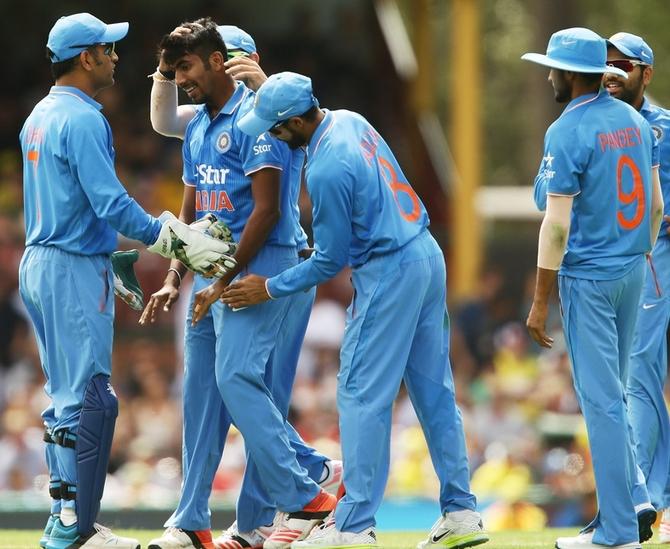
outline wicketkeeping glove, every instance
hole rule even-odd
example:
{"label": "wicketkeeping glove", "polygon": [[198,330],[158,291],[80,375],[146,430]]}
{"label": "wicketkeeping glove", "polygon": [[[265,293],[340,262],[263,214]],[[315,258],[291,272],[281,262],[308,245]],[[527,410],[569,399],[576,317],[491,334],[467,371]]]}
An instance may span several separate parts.
{"label": "wicketkeeping glove", "polygon": [[230,255],[233,255],[237,249],[237,244],[233,239],[232,232],[228,226],[224,222],[219,220],[213,213],[208,213],[197,221],[190,224],[190,226],[197,229],[205,232],[211,236],[227,243],[231,246],[231,250]]}
{"label": "wicketkeeping glove", "polygon": [[138,311],[142,310],[144,306],[142,289],[136,277],[134,270],[134,264],[137,260],[139,256],[138,250],[131,250],[127,251],[118,251],[113,253],[111,257],[111,261],[113,269],[114,287],[114,293],[129,306],[133,309]]}
{"label": "wicketkeeping glove", "polygon": [[183,263],[188,269],[200,274],[220,278],[236,266],[236,262],[232,255],[234,250],[231,244],[215,238],[193,226],[186,225],[169,212],[163,212],[159,218],[162,223],[162,227],[157,241],[148,247],[149,251],[171,259],[176,259]]}

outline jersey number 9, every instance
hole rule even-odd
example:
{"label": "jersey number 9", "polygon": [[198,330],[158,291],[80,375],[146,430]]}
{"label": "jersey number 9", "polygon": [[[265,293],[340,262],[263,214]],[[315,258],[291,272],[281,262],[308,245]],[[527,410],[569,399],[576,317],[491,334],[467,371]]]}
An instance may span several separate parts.
{"label": "jersey number 9", "polygon": [[[621,208],[617,213],[617,219],[619,224],[623,229],[630,230],[634,229],[642,222],[645,212],[645,197],[642,176],[638,167],[630,156],[623,154],[619,159],[617,166],[617,183],[618,199],[622,207],[635,204],[635,212],[632,218],[625,217]],[[633,182],[633,189],[629,192],[625,192],[622,187],[622,180],[624,169],[628,169],[631,174]]]}

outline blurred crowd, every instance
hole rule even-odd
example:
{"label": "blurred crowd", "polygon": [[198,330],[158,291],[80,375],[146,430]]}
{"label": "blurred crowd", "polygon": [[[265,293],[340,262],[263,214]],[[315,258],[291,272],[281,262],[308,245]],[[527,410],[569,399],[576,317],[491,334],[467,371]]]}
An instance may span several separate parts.
{"label": "blurred crowd", "polygon": [[[557,306],[548,326],[557,339],[553,350],[541,352],[530,343],[523,323],[532,298],[532,272],[523,291],[512,291],[520,274],[492,264],[483,270],[475,299],[451,305],[451,363],[469,445],[474,491],[478,497],[489,530],[581,524],[594,513],[595,497],[586,437],[571,381],[569,362],[561,338]],[[121,402],[103,507],[172,507],[180,486],[182,333],[189,292],[186,280],[176,311],[161,315],[154,326],[139,327],[137,314],[118,300],[112,381]],[[2,108],[3,131],[0,137],[0,504],[47,506],[47,481],[40,412],[47,406],[38,351],[17,290],[17,267],[23,251],[21,161],[16,138],[22,119],[50,85],[46,62],[41,73],[32,70],[32,80]],[[370,66],[389,64],[360,12],[342,10],[331,23],[339,29],[338,42],[320,40],[308,10],[297,14],[293,31],[258,41],[262,64],[268,73],[287,68],[312,75],[322,105],[355,109],[368,116],[393,145],[405,166],[407,154],[397,115],[400,93],[388,71]],[[119,177],[139,203],[155,215],[165,209],[178,211],[182,195],[180,142],[153,135],[147,121],[149,81],[144,77],[154,66],[139,67],[137,59],[121,50],[119,82],[99,98],[113,129]],[[340,457],[336,400],[336,380],[346,307],[352,295],[347,271],[319,288],[298,367],[289,419],[308,442],[334,458]],[[406,394],[402,388],[395,407],[388,497],[437,498],[438,487],[420,427]],[[234,502],[244,468],[244,440],[232,429],[214,484],[212,506]],[[160,287],[168,265],[163,259],[142,252],[137,271],[146,296]],[[430,187],[420,191],[438,231],[444,230],[437,223],[444,198]],[[46,39],[31,28],[25,42],[33,47],[18,53],[36,55],[35,46]],[[131,25],[136,47],[151,34]],[[158,21],[152,16],[151,21],[169,31],[178,21]],[[309,203],[303,198],[304,220],[309,227]],[[122,249],[137,243],[121,241]]]}
{"label": "blurred crowd", "polygon": [[[571,382],[569,362],[560,337],[560,322],[556,306],[550,324],[557,341],[553,349],[541,352],[531,345],[522,322],[532,297],[532,273],[528,273],[527,291],[518,300],[510,299],[503,271],[493,266],[483,273],[477,298],[451,307],[451,358],[458,399],[463,414],[471,460],[473,483],[489,529],[526,528],[582,523],[594,510],[594,490],[586,438]],[[180,476],[182,333],[189,292],[187,280],[176,310],[160,316],[155,326],[139,327],[138,314],[117,300],[116,338],[113,361],[113,383],[121,403],[104,502],[105,507],[170,507],[178,495]],[[40,362],[34,338],[17,292],[16,272],[22,251],[23,235],[16,220],[4,213],[0,218],[0,500],[10,497],[17,505],[39,505],[48,498],[40,413],[46,406]],[[289,418],[307,441],[334,458],[340,457],[336,403],[336,380],[346,307],[351,296],[349,274],[345,271],[319,289],[299,363]],[[395,407],[390,478],[387,493],[389,497],[437,498],[438,487],[421,429],[405,392],[402,388]],[[232,429],[214,484],[212,506],[231,504],[236,498],[245,465],[243,439]],[[146,294],[159,287],[167,265],[143,252],[137,270]]]}

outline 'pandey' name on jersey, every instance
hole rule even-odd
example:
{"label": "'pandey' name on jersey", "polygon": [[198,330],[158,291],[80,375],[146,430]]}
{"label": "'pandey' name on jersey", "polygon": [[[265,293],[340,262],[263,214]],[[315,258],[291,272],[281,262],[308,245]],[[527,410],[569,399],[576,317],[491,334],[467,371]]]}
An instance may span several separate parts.
{"label": "'pandey' name on jersey", "polygon": [[623,276],[651,249],[650,220],[651,198],[651,170],[658,162],[658,146],[651,127],[633,107],[601,90],[599,94],[587,94],[571,101],[561,115],[549,128],[545,136],[544,153],[540,169],[535,181],[535,200],[540,209],[546,208],[546,194],[574,196],[571,225],[567,248],[560,272],[573,277],[606,280]]}
{"label": "'pandey' name on jersey", "polygon": [[239,82],[234,93],[214,119],[210,119],[208,112],[204,105],[199,106],[196,114],[187,127],[183,147],[183,182],[196,188],[196,220],[211,211],[229,226],[235,240],[238,240],[254,207],[251,185],[251,175],[258,170],[269,168],[281,170],[280,197],[281,217],[265,242],[273,245],[295,246],[299,234],[297,218],[295,214],[295,185],[299,185],[301,154],[292,154],[287,145],[263,134],[256,138],[246,135],[237,128],[236,121],[253,106],[254,93]]}

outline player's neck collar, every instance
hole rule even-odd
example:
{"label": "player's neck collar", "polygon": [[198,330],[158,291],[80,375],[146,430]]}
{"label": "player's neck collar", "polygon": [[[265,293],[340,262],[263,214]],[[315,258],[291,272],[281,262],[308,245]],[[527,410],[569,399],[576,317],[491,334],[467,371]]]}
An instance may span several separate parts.
{"label": "player's neck collar", "polygon": [[327,109],[321,109],[325,114],[324,118],[323,118],[312,135],[307,147],[307,152],[309,156],[315,154],[323,137],[329,132],[335,120],[335,114],[331,111]]}
{"label": "player's neck collar", "polygon": [[91,105],[97,109],[102,110],[103,106],[83,91],[77,87],[71,86],[53,85],[50,90],[50,95],[69,95],[74,96],[83,101]]}

